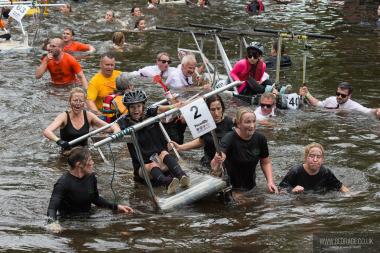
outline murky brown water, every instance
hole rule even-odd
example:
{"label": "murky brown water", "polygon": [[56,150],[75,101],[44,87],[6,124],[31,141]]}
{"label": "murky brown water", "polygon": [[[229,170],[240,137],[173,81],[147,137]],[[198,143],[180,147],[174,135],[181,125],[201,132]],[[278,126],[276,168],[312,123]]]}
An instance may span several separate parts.
{"label": "murky brown water", "polygon": [[[88,218],[62,221],[64,231],[58,236],[45,232],[45,215],[53,184],[67,168],[64,160],[60,159],[56,145],[42,137],[42,131],[56,115],[67,107],[68,89],[53,88],[48,83],[48,75],[36,82],[33,71],[39,63],[39,55],[0,55],[0,156],[1,160],[0,179],[0,251],[69,252],[123,252],[127,250],[134,252],[154,250],[164,252],[284,252],[312,252],[312,233],[328,231],[379,231],[380,136],[379,121],[359,114],[349,113],[333,113],[312,108],[296,111],[283,111],[275,120],[275,128],[259,128],[267,136],[273,163],[275,179],[278,183],[289,167],[302,161],[302,147],[312,141],[321,142],[327,150],[326,163],[353,192],[346,195],[331,193],[324,195],[276,196],[266,193],[265,180],[259,171],[258,185],[251,203],[241,206],[224,206],[212,197],[165,215],[154,213],[145,187],[133,182],[131,164],[126,148],[120,143],[111,145],[117,159],[114,186],[118,198],[138,210],[138,214],[131,217],[111,214],[108,210],[98,209]],[[252,26],[310,32],[318,32],[338,36],[335,41],[311,41],[313,48],[309,53],[307,75],[309,86],[315,96],[321,98],[334,94],[336,84],[342,81],[352,82],[355,88],[354,99],[369,107],[380,107],[379,71],[380,61],[380,32],[372,24],[376,6],[364,6],[348,1],[344,7],[337,1],[304,2],[300,1],[281,6],[273,1],[264,1],[267,10],[261,17],[248,17],[243,10],[243,1],[230,1],[217,1],[208,11],[184,6],[161,6],[159,13],[149,13],[149,20],[156,20],[158,25],[180,27],[190,22],[247,28]],[[111,39],[113,29],[95,22],[108,9],[119,10],[121,17],[129,14],[130,3],[123,1],[91,1],[81,4],[73,4],[76,13],[67,18],[53,12],[41,24],[41,37],[60,35],[63,27],[74,26],[80,40],[91,42],[100,51],[105,51],[103,41]],[[118,54],[118,68],[127,71],[152,63],[156,52],[164,50],[176,55],[178,33],[153,32],[145,35],[128,34],[127,40],[137,47],[128,52]],[[296,42],[287,44],[295,64],[282,72],[282,80],[297,87],[302,79],[302,44]],[[110,184],[113,168],[106,165],[96,156],[96,168],[101,193],[109,199],[113,198]],[[98,71],[98,54],[80,61],[88,79]],[[224,43],[228,54],[233,61],[238,59],[238,40],[229,40]],[[191,151],[184,156],[195,166],[201,155],[201,151]],[[150,94],[160,89],[146,83],[140,83]],[[181,34],[184,47],[192,45],[190,36]],[[206,42],[205,47],[210,56],[214,52],[212,42]],[[265,42],[269,52],[270,38],[251,38]],[[132,1],[143,5],[145,1]],[[231,105],[230,114],[235,109]]]}

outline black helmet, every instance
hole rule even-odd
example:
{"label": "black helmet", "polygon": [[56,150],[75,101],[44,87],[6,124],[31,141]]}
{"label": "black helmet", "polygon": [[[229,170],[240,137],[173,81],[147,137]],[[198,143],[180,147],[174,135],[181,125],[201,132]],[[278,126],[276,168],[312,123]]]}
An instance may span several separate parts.
{"label": "black helmet", "polygon": [[147,100],[147,96],[145,92],[141,90],[133,90],[135,91],[130,91],[125,93],[123,97],[123,104],[127,107],[130,105],[138,103],[145,103]]}
{"label": "black helmet", "polygon": [[123,72],[116,78],[116,90],[119,91],[125,91],[131,84],[131,79],[128,74],[129,73]]}
{"label": "black helmet", "polygon": [[250,49],[256,49],[262,56],[264,53],[264,46],[259,42],[252,42],[247,46],[246,50],[247,48],[247,52]]}

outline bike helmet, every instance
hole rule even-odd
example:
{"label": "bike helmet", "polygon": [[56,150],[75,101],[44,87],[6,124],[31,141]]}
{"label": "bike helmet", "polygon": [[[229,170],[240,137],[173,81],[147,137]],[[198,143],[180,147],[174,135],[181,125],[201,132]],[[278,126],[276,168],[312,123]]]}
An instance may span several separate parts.
{"label": "bike helmet", "polygon": [[247,52],[250,49],[256,49],[262,56],[264,53],[264,46],[259,42],[252,42],[247,46],[246,50],[247,48]]}
{"label": "bike helmet", "polygon": [[135,91],[130,91],[125,93],[123,97],[123,104],[127,107],[130,105],[138,103],[145,103],[147,100],[147,96],[145,92],[141,90],[133,90]]}

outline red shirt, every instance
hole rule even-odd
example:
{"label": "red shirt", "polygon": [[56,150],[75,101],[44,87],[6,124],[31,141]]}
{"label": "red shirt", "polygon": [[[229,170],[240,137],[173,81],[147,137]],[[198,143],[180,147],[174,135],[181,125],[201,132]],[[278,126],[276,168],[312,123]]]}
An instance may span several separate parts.
{"label": "red shirt", "polygon": [[53,60],[55,59],[48,60],[47,69],[49,70],[53,84],[58,85],[68,85],[78,81],[76,74],[77,74],[82,71],[80,64],[79,64],[75,58],[67,53],[63,52],[63,56],[61,60],[59,61]]}

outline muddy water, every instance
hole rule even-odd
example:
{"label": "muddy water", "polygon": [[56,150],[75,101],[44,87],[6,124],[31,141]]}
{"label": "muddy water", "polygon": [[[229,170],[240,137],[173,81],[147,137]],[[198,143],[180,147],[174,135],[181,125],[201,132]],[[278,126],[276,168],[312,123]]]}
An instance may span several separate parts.
{"label": "muddy water", "polygon": [[[278,252],[312,252],[312,233],[330,231],[379,231],[380,136],[379,121],[361,114],[328,112],[313,108],[294,111],[282,111],[274,121],[275,127],[258,129],[267,136],[273,162],[275,181],[279,182],[290,166],[302,162],[302,147],[312,141],[321,142],[327,150],[326,163],[352,192],[346,195],[331,193],[323,195],[274,196],[266,193],[264,177],[258,168],[258,186],[249,202],[242,206],[224,206],[212,197],[164,215],[155,213],[151,206],[146,188],[133,182],[130,158],[122,143],[110,145],[116,160],[114,186],[117,200],[130,205],[139,211],[135,216],[113,215],[107,210],[97,209],[88,217],[62,221],[63,231],[59,236],[45,232],[45,215],[53,184],[67,168],[65,161],[58,156],[58,147],[43,138],[41,133],[57,114],[67,108],[68,90],[50,87],[48,74],[41,80],[34,80],[34,70],[39,63],[40,54],[32,55],[0,55],[0,156],[1,160],[0,179],[0,251],[66,252],[131,251],[135,252],[152,250],[164,252],[251,252],[255,251]],[[353,82],[355,89],[353,98],[367,107],[379,107],[380,30],[375,30],[373,17],[376,6],[363,6],[353,2],[342,3],[337,1],[297,1],[286,6],[265,0],[266,12],[258,17],[248,17],[243,10],[243,1],[217,1],[212,8],[205,10],[183,6],[161,6],[159,11],[147,13],[148,20],[163,26],[180,27],[192,22],[240,28],[259,27],[323,33],[338,36],[334,41],[311,40],[312,49],[308,51],[307,81],[314,96],[321,98],[334,94],[336,84],[342,81]],[[109,9],[118,10],[121,18],[129,14],[130,3],[123,1],[90,1],[82,4],[72,4],[75,11],[69,18],[53,12],[41,22],[39,44],[44,37],[60,35],[64,26],[74,26],[79,39],[91,43],[101,52],[106,51],[104,41],[109,41],[115,28],[96,22]],[[128,52],[117,54],[118,68],[129,71],[152,63],[156,52],[164,50],[175,56],[179,34],[159,31],[140,35],[128,33],[127,40],[132,46]],[[281,80],[297,88],[302,79],[302,43],[286,42],[289,52],[293,59],[293,66],[281,72]],[[110,185],[114,168],[103,163],[98,155],[95,156],[100,192],[112,201],[113,195]],[[80,61],[88,79],[97,72],[99,53]],[[233,62],[238,59],[238,41],[232,39],[224,42],[227,53]],[[202,152],[192,151],[184,155],[191,167],[196,167]],[[160,89],[142,81],[141,85],[149,94],[160,94]],[[194,48],[189,35],[182,35],[181,46]],[[205,41],[206,54],[213,60],[213,47],[211,41]],[[228,114],[233,114],[237,102],[225,100],[229,105]],[[268,52],[271,38],[251,38],[265,43]],[[145,1],[133,1],[143,6]],[[25,23],[32,23],[31,19],[25,18]],[[102,149],[110,157],[108,148]],[[152,95],[152,100],[160,98]]]}

